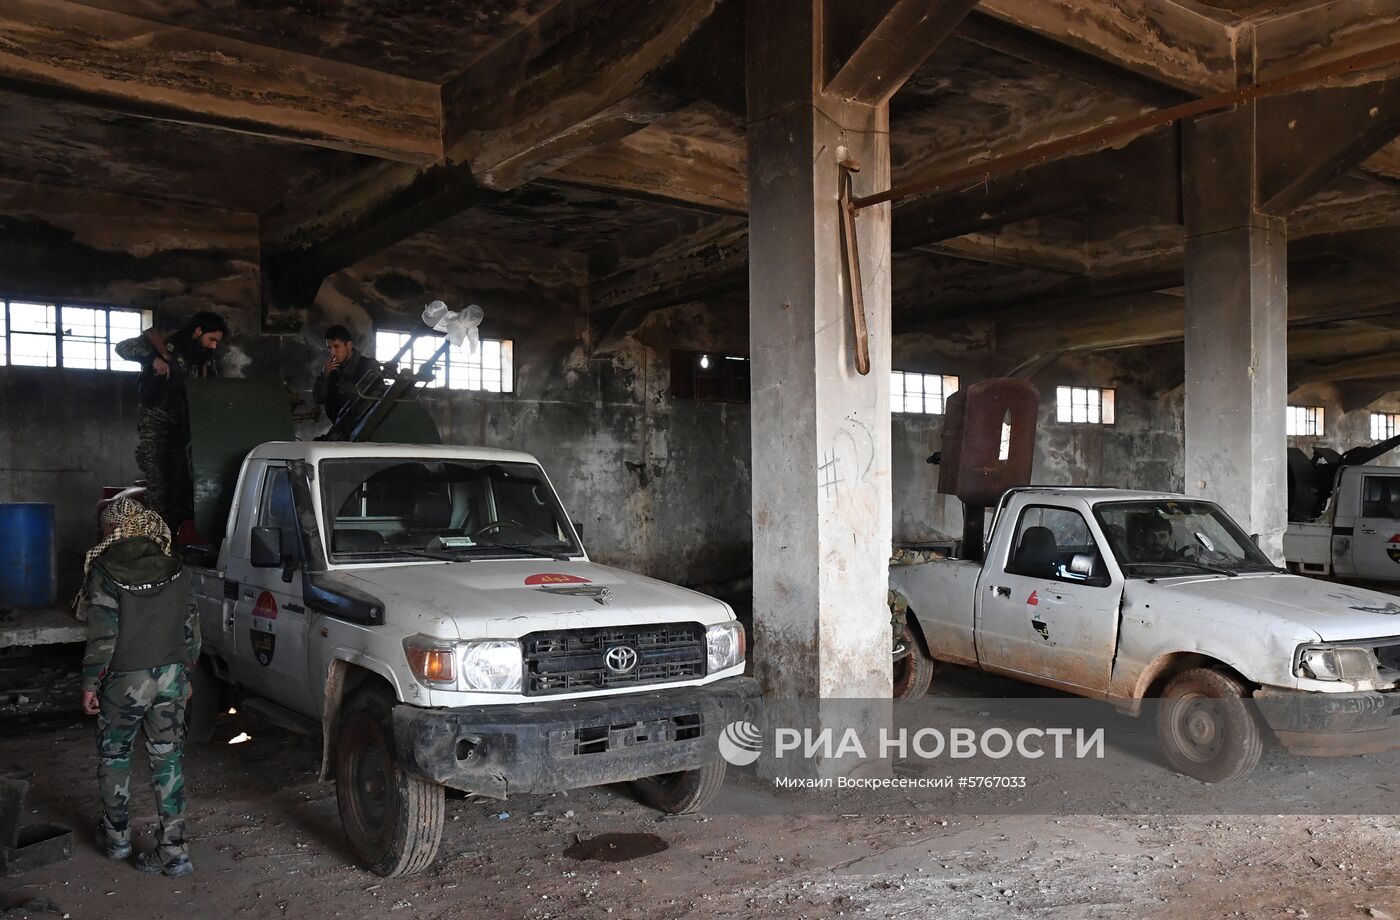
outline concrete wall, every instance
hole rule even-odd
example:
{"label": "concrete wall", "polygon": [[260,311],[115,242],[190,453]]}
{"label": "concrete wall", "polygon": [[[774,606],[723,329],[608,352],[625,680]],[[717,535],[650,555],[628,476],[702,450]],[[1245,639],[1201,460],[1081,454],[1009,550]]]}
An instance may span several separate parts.
{"label": "concrete wall", "polygon": [[[1289,447],[1297,447],[1310,457],[1316,448],[1327,447],[1342,453],[1352,448],[1371,444],[1371,412],[1400,413],[1400,393],[1387,394],[1368,404],[1358,405],[1355,397],[1350,398],[1342,388],[1329,384],[1314,384],[1295,389],[1289,396],[1289,404],[1297,406],[1320,406],[1324,408],[1323,418],[1324,434],[1320,437],[1305,437],[1291,436],[1287,439]],[[1400,450],[1394,450],[1374,461],[1377,465],[1400,466]]]}
{"label": "concrete wall", "polygon": [[[1037,484],[1100,485],[1179,491],[1182,487],[1182,388],[1164,388],[1181,361],[1179,345],[1173,350],[1145,349],[1061,357],[1032,376],[1041,402],[1032,479]],[[963,513],[956,498],[937,494],[938,467],[925,462],[929,455],[941,449],[942,416],[897,413],[893,414],[894,530],[896,543],[959,538]],[[961,341],[938,340],[930,336],[902,336],[894,342],[894,367],[899,370],[958,375],[964,387],[992,375],[993,364],[990,332]],[[1056,421],[1055,389],[1062,385],[1114,388],[1116,399],[1116,422],[1112,425],[1067,424]]]}

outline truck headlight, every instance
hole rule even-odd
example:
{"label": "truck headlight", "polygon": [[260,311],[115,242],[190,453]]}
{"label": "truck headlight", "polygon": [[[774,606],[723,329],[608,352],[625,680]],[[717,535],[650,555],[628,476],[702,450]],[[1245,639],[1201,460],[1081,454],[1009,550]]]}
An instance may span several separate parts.
{"label": "truck headlight", "polygon": [[523,662],[520,644],[515,640],[453,641],[418,634],[405,639],[403,644],[410,670],[421,683],[433,689],[473,691],[518,692],[521,688]]}
{"label": "truck headlight", "polygon": [[1294,673],[1300,677],[1329,681],[1346,681],[1379,680],[1378,665],[1375,655],[1367,648],[1320,646],[1300,646],[1295,656]]}
{"label": "truck headlight", "polygon": [[746,638],[743,626],[737,620],[709,626],[706,633],[707,657],[707,673],[712,674],[741,664],[745,661]]}
{"label": "truck headlight", "polygon": [[410,670],[419,681],[429,687],[440,689],[456,689],[456,649],[451,641],[429,636],[417,635],[402,640]]}
{"label": "truck headlight", "polygon": [[520,642],[513,640],[488,640],[460,643],[462,668],[462,686],[466,690],[505,692],[520,692],[522,684],[523,657]]}

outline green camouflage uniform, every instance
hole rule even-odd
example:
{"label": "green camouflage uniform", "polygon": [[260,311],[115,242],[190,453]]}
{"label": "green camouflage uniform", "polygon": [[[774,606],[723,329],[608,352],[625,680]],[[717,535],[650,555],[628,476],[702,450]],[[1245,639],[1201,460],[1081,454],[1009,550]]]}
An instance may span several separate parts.
{"label": "green camouflage uniform", "polygon": [[[901,643],[901,638],[908,621],[908,599],[901,593],[890,588],[887,592],[887,601],[891,614],[891,625],[896,649]],[[890,562],[891,567],[897,567],[921,564],[945,558],[944,554],[934,550],[919,550],[902,547],[894,547]]]}
{"label": "green camouflage uniform", "polygon": [[164,356],[171,369],[169,378],[158,378],[151,367],[158,354],[150,341],[143,335],[119,342],[114,349],[120,358],[143,365],[137,388],[142,397],[137,422],[138,438],[135,459],[147,482],[145,503],[165,520],[173,532],[178,533],[181,522],[192,516],[193,490],[189,453],[190,432],[189,411],[184,382],[187,378],[214,375],[218,369],[212,360],[197,360],[190,350],[178,348],[172,339],[166,344],[174,353]]}
{"label": "green camouflage uniform", "polygon": [[[160,823],[158,844],[162,861],[188,855],[184,819],[186,804],[182,766],[185,706],[190,694],[188,671],[197,661],[200,644],[198,617],[190,600],[188,578],[180,564],[164,554],[157,543],[142,536],[115,542],[94,561],[86,590],[88,640],[83,663],[83,690],[96,692],[99,698],[97,774],[103,809],[101,827],[110,846],[129,843],[130,758],[137,733],[143,728]],[[113,666],[137,661],[144,666],[123,670]]]}

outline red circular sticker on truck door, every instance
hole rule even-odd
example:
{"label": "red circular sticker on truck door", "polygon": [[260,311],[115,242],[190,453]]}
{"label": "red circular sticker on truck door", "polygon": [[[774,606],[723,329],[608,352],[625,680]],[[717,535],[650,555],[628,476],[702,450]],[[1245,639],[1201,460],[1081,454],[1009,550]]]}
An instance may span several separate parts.
{"label": "red circular sticker on truck door", "polygon": [[262,591],[251,612],[250,642],[254,657],[262,666],[269,666],[275,654],[276,637],[274,632],[278,609],[275,599],[269,591]]}
{"label": "red circular sticker on truck door", "polygon": [[1400,534],[1396,534],[1391,537],[1387,544],[1387,552],[1392,561],[1400,564]]}

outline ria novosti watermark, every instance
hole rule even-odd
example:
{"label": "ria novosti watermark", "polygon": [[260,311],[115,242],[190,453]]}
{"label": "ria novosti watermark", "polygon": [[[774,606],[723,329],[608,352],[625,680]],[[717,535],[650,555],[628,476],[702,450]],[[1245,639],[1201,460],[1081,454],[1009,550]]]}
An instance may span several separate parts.
{"label": "ria novosti watermark", "polygon": [[[969,760],[979,758],[998,760],[1013,756],[1033,761],[1047,756],[1057,759],[1103,758],[1105,754],[1104,728],[1026,727],[1013,732],[1003,727],[976,729],[965,727],[940,728],[928,727],[919,728],[880,726],[872,743],[855,727],[839,730],[829,727],[819,729],[774,727],[769,747],[775,760],[797,758],[836,760],[854,758],[862,760],[877,759]],[[719,736],[718,747],[725,760],[735,766],[746,766],[757,761],[766,747],[762,731],[750,721],[738,720],[730,723]]]}
{"label": "ria novosti watermark", "polygon": [[[1254,771],[1226,782],[1207,782],[1183,772],[1164,754],[1162,730],[1172,724],[1159,700],[1149,700],[1131,708],[1093,700],[1048,695],[1040,698],[930,697],[919,701],[770,699],[717,712],[707,735],[728,767],[730,782],[710,810],[748,815],[766,813],[905,814],[1397,814],[1394,778],[1400,771],[1400,750],[1352,756],[1301,756],[1271,736],[1279,715],[1249,701],[1236,715],[1254,721],[1263,733],[1263,756]],[[1227,738],[1199,732],[1191,736],[1192,752],[1202,758],[1230,755]]]}

